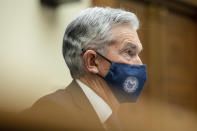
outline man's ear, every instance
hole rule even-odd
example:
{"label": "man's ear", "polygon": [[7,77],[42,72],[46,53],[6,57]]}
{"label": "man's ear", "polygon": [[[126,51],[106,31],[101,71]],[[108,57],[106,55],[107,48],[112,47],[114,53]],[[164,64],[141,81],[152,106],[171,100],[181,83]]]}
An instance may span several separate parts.
{"label": "man's ear", "polygon": [[97,62],[98,64],[97,60],[98,62],[97,57],[97,55],[95,51],[91,50],[87,50],[84,54],[83,56],[84,64],[87,70],[92,73],[97,74],[99,72]]}

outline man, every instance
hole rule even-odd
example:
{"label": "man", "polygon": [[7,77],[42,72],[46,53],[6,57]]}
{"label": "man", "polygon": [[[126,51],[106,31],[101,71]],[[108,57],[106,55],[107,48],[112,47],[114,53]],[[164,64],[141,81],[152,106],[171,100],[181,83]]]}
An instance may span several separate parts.
{"label": "man", "polygon": [[142,65],[139,55],[142,49],[142,44],[141,44],[136,31],[138,29],[139,23],[135,14],[119,9],[94,7],[83,10],[68,26],[65,32],[63,42],[63,55],[67,65],[73,78],[74,79],[70,85],[63,90],[59,90],[53,93],[43,97],[39,100],[28,110],[25,112],[31,112],[35,116],[39,116],[39,118],[60,124],[66,125],[72,128],[76,125],[84,129],[90,129],[121,130],[122,128],[120,122],[116,115],[117,114],[120,103],[129,102],[135,102],[146,80],[146,70],[145,65]]}

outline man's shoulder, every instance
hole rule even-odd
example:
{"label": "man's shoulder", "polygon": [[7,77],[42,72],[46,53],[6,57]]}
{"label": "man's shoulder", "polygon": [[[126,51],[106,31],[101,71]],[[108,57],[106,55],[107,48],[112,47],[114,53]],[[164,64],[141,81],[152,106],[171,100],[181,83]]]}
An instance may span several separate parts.
{"label": "man's shoulder", "polygon": [[57,107],[59,105],[68,104],[68,102],[71,102],[72,98],[71,100],[71,96],[69,92],[67,91],[65,90],[67,89],[60,89],[56,91],[47,95],[43,96],[34,103],[31,108],[46,107],[51,106],[53,105]]}
{"label": "man's shoulder", "polygon": [[[95,119],[96,115],[94,114],[93,118],[91,115],[91,112],[82,109],[81,107],[87,107],[87,108],[84,109],[88,109],[88,106],[82,104],[85,104],[83,97],[83,93],[77,83],[74,81],[68,86],[64,89],[60,89],[55,92],[42,97],[37,101],[33,104],[33,106],[28,109],[25,110],[20,114],[21,116],[31,120],[34,122],[38,122],[56,126],[62,128],[67,127],[65,128],[75,129],[92,128],[92,130],[95,126],[101,129],[102,129],[102,127],[97,119]],[[82,103],[80,102],[80,98],[84,102]],[[88,124],[91,123],[92,127]],[[86,98],[85,101],[87,101]]]}
{"label": "man's shoulder", "polygon": [[70,99],[72,95],[72,92],[73,94],[78,87],[79,89],[79,87],[75,80],[73,80],[68,86],[63,89],[58,89],[58,90],[54,92],[44,96],[39,99],[40,100],[46,100],[55,101],[63,99]]}
{"label": "man's shoulder", "polygon": [[60,89],[54,92],[44,96],[39,99],[29,108],[24,111],[25,112],[31,113],[33,112],[46,113],[47,111],[51,113],[55,111],[59,111],[64,110],[64,113],[67,109],[68,108],[72,108],[72,107],[74,104],[72,92],[73,92],[73,88],[79,88],[74,86],[78,86],[74,83],[76,82],[72,82],[72,83],[68,85],[65,89]]}
{"label": "man's shoulder", "polygon": [[70,101],[71,99],[71,95],[69,90],[66,89],[71,87],[68,87],[70,86],[66,87],[65,89],[59,89],[56,91],[47,95],[43,96],[34,103],[33,106],[36,105],[40,104],[44,102],[49,102],[58,104],[59,102],[59,104],[63,102],[63,103],[67,101]]}

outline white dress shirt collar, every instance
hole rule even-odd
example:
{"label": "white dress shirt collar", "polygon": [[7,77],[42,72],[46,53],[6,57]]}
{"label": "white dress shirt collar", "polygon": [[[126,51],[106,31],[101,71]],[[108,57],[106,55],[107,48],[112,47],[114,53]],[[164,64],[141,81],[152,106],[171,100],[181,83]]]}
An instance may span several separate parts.
{"label": "white dress shirt collar", "polygon": [[93,107],[95,111],[101,122],[102,123],[103,123],[111,116],[112,112],[112,110],[108,104],[98,95],[90,88],[79,80],[78,79],[76,80],[79,85],[80,86],[87,97],[89,101]]}

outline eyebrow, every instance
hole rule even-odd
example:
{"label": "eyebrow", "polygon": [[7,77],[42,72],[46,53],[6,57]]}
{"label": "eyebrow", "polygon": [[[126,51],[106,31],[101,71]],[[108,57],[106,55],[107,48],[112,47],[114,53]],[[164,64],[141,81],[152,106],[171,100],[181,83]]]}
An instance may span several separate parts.
{"label": "eyebrow", "polygon": [[129,42],[123,47],[129,47],[133,49],[136,49],[138,47],[134,44]]}
{"label": "eyebrow", "polygon": [[138,48],[138,47],[134,44],[130,42],[128,42],[124,45],[124,49],[126,47],[132,48],[134,51],[135,49],[136,51],[137,47],[139,51],[140,52],[144,49],[141,47]]}

